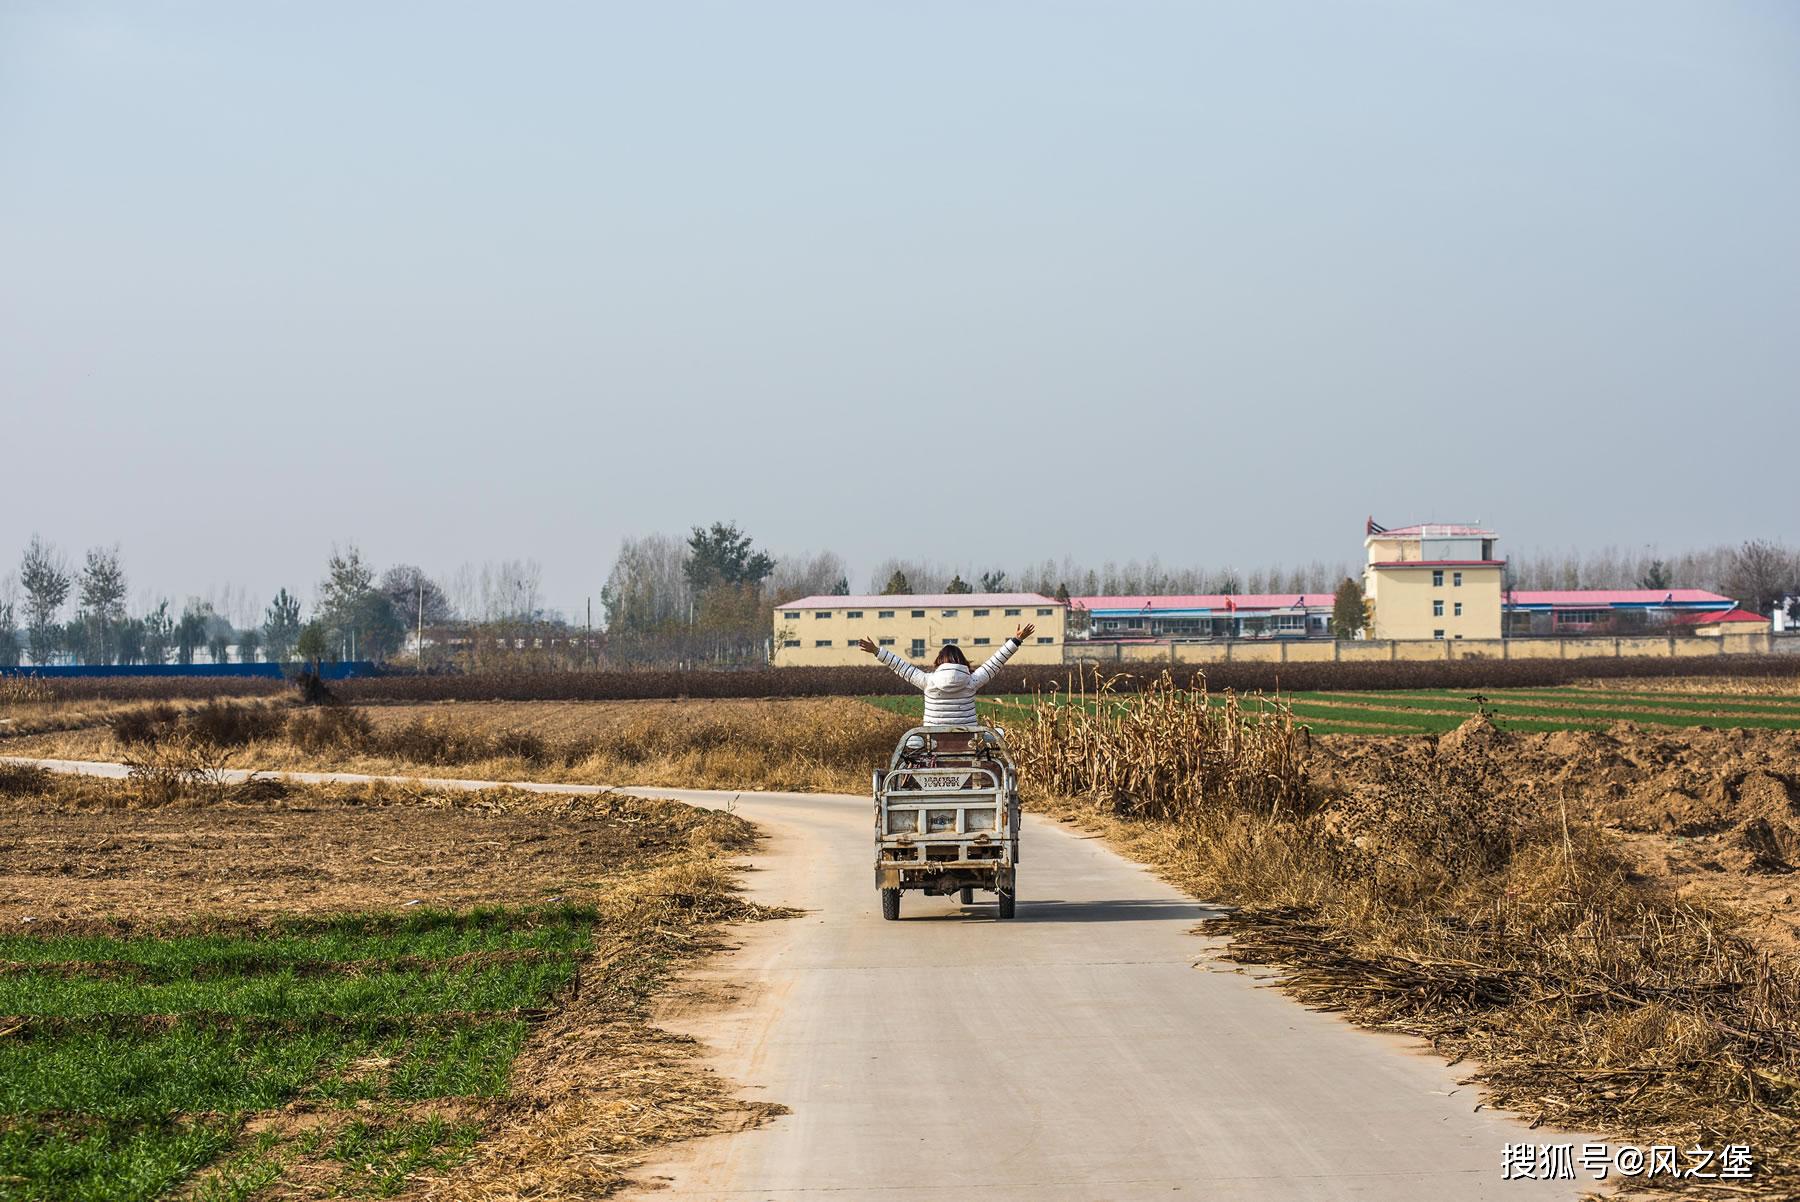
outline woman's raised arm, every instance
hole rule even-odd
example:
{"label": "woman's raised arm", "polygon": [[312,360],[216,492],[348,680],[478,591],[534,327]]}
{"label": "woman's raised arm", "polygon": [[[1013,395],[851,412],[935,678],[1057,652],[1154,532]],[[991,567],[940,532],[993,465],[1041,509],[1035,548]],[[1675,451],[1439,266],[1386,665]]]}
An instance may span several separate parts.
{"label": "woman's raised arm", "polygon": [[857,645],[865,652],[876,656],[885,665],[911,685],[922,690],[926,687],[927,675],[924,671],[885,648],[879,648],[868,638],[861,638]]}
{"label": "woman's raised arm", "polygon": [[990,682],[1007,660],[1031,635],[1035,629],[1035,624],[1027,623],[1017,629],[1014,636],[1010,638],[978,668],[970,676],[974,688],[980,689]]}

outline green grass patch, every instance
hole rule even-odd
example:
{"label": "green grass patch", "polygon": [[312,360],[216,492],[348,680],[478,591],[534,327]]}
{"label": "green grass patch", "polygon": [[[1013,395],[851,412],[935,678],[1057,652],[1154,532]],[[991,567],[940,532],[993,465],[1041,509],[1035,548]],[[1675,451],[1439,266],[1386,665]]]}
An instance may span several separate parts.
{"label": "green grass patch", "polygon": [[[1754,695],[1725,696],[1703,693],[1671,693],[1567,687],[1511,690],[1481,690],[1486,703],[1473,701],[1469,690],[1287,692],[1278,696],[1316,734],[1444,734],[1485,709],[1505,729],[1526,733],[1600,728],[1620,720],[1671,728],[1719,727],[1800,730],[1800,698],[1765,698]],[[1028,717],[1038,697],[1001,694],[976,700],[979,717],[1001,725]],[[922,696],[865,697],[871,705],[917,720],[923,719]],[[1274,695],[1240,694],[1240,703],[1251,716]],[[1102,703],[1098,698],[1046,697],[1042,700],[1060,705],[1079,704],[1092,708]]]}
{"label": "green grass patch", "polygon": [[[274,923],[264,930],[156,935],[9,937],[0,940],[0,1015],[23,1019],[0,1044],[0,1199],[155,1199],[191,1182],[195,1197],[213,1202],[244,1199],[279,1180],[285,1165],[299,1153],[341,1167],[334,1194],[373,1198],[398,1193],[412,1173],[443,1169],[468,1150],[480,1132],[475,1124],[417,1112],[435,1100],[501,1097],[529,1029],[521,1014],[552,1008],[573,981],[578,959],[592,947],[598,918],[590,907],[358,915]],[[355,1109],[353,1117],[311,1148],[268,1135],[240,1141],[244,1120],[297,1102]]]}

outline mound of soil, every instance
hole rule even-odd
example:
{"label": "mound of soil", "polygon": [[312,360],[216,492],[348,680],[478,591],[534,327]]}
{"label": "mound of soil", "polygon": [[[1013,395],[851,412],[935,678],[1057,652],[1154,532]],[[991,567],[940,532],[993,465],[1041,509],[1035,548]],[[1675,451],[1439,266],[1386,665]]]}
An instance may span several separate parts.
{"label": "mound of soil", "polygon": [[1800,866],[1800,732],[1732,729],[1648,730],[1624,721],[1604,729],[1514,734],[1479,716],[1443,736],[1322,736],[1314,776],[1328,788],[1351,792],[1378,779],[1390,764],[1486,760],[1503,766],[1506,785],[1547,806],[1569,805],[1569,812],[1617,832],[1638,870],[1684,891],[1699,891],[1737,904],[1749,914],[1759,933],[1788,950],[1800,951],[1800,914],[1792,902]]}

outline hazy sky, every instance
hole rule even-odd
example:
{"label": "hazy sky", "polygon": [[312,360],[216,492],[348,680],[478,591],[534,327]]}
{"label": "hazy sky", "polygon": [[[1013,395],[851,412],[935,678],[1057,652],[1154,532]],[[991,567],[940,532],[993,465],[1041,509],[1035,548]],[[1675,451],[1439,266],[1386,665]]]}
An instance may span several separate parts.
{"label": "hazy sky", "polygon": [[1796,537],[1800,371],[1800,4],[1771,3],[1051,3],[118,3],[0,0],[0,574],[35,529],[70,550],[119,541],[136,584],[179,596],[232,582],[264,596],[282,584],[310,595],[334,540],[445,574],[466,560],[537,557],[551,604],[573,611],[601,585],[621,536],[733,517],[774,551],[839,550],[860,587],[874,560],[895,553],[979,567],[1061,557],[1240,565],[1358,557],[1362,520],[1485,519],[1512,549]]}

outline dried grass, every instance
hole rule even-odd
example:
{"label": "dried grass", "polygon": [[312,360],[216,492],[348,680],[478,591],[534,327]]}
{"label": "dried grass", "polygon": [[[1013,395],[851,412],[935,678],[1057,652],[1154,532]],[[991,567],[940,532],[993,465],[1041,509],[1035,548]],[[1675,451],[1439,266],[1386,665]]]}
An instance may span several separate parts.
{"label": "dried grass", "polygon": [[1093,695],[1084,690],[1051,698],[1039,695],[1030,720],[1008,737],[1023,776],[1042,794],[1088,797],[1122,816],[1168,818],[1240,808],[1269,813],[1300,804],[1306,793],[1308,737],[1286,708],[1263,701],[1248,711],[1233,692],[1219,697],[1208,692],[1203,677],[1197,688],[1183,688],[1166,672],[1138,692],[1117,692],[1117,678],[1100,681]]}
{"label": "dried grass", "polygon": [[471,1161],[454,1172],[418,1182],[407,1196],[446,1202],[561,1202],[605,1196],[627,1182],[632,1167],[653,1147],[706,1134],[745,1129],[787,1111],[782,1105],[736,1099],[729,1084],[698,1064],[694,1043],[649,1025],[647,1001],[677,965],[717,947],[715,923],[781,917],[787,913],[741,901],[732,872],[717,847],[699,840],[689,855],[625,881],[600,900],[604,941],[583,969],[582,987],[567,1008],[533,1039],[514,1066],[512,1092]]}
{"label": "dried grass", "polygon": [[1755,1144],[1760,1186],[1779,1191],[1800,1188],[1800,964],[1756,948],[1729,912],[1687,901],[1630,873],[1613,837],[1510,778],[1506,744],[1482,718],[1438,742],[1438,755],[1397,759],[1385,771],[1325,788],[1305,781],[1307,743],[1278,713],[1243,714],[1203,693],[1161,697],[1154,692],[1102,704],[1091,717],[1065,706],[1041,715],[1022,743],[1047,782],[1070,797],[1047,805],[1098,827],[1186,889],[1238,908],[1212,928],[1232,935],[1231,959],[1286,968],[1282,986],[1301,1001],[1365,1024],[1417,1034],[1453,1061],[1470,1058],[1492,1102],[1546,1122],[1660,1143]]}

